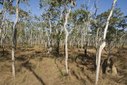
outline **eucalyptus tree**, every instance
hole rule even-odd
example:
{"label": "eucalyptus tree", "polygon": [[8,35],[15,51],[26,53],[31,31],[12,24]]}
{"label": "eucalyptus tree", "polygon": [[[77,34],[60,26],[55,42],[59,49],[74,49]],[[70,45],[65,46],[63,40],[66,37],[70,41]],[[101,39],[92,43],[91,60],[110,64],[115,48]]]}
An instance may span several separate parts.
{"label": "eucalyptus tree", "polygon": [[15,80],[15,53],[16,45],[17,41],[16,40],[17,32],[16,25],[18,21],[19,15],[19,0],[16,0],[16,18],[14,23],[13,26],[12,40],[12,74]]}
{"label": "eucalyptus tree", "polygon": [[[64,25],[63,23],[64,27],[65,37],[65,42],[64,40],[65,44],[65,61],[66,73],[69,74],[68,65],[68,37],[71,32],[71,31],[70,32],[67,28],[69,27],[67,27],[68,21],[69,16],[71,12],[71,8],[66,5],[68,2],[69,1],[65,0],[67,2],[65,3],[64,4],[64,10],[65,8],[64,13]],[[70,5],[74,6],[75,5],[75,1],[71,0],[70,1],[69,3],[73,3]],[[74,29],[71,28],[72,31]]]}
{"label": "eucalyptus tree", "polygon": [[96,80],[95,85],[99,84],[98,83],[99,72],[100,68],[101,56],[102,51],[106,45],[105,39],[106,39],[107,32],[109,24],[109,21],[112,15],[115,5],[117,1],[118,0],[114,0],[112,6],[112,7],[109,14],[108,19],[107,19],[104,31],[103,37],[99,43],[100,43],[99,49],[97,53],[97,58],[96,56],[97,60],[97,64],[96,75]]}
{"label": "eucalyptus tree", "polygon": [[[71,5],[74,5],[75,5],[75,1],[73,0],[60,0],[62,1],[58,0],[50,1],[51,0],[45,1],[46,0],[40,0],[44,2],[49,2],[47,3],[46,4],[49,4],[51,8],[56,7],[56,6],[60,8],[64,9],[62,13],[61,11],[61,14],[63,17],[62,21],[63,19],[63,27],[65,35],[64,38],[65,36],[65,41],[64,39],[65,45],[65,64],[67,75],[68,73],[68,62],[67,64],[68,60],[68,43],[67,45],[68,41],[69,31],[67,26],[68,22],[69,14],[70,16],[72,6]],[[44,4],[46,3],[42,4],[41,5],[41,6],[46,5]],[[51,26],[51,22],[50,25],[48,26]],[[70,6],[70,2],[71,4]]]}
{"label": "eucalyptus tree", "polygon": [[[46,34],[48,42],[47,40],[48,49],[49,48],[51,47],[54,48],[53,45],[55,45],[55,49],[58,54],[59,54],[59,44],[61,36],[61,31],[62,33],[61,28],[62,24],[61,23],[62,18],[61,16],[63,11],[61,9],[60,4],[61,6],[60,1],[54,0],[55,1],[51,1],[49,0],[50,1],[40,0],[44,2],[42,3],[41,4],[41,8],[42,6],[45,11],[42,13],[42,20],[44,21],[43,23],[45,24],[45,28],[44,26]],[[54,40],[55,38],[55,42]]]}
{"label": "eucalyptus tree", "polygon": [[68,18],[71,10],[70,8],[67,13],[65,15],[64,30],[65,32],[65,63],[67,75],[69,73],[68,66],[68,39],[69,33],[66,26],[68,22]]}
{"label": "eucalyptus tree", "polygon": [[1,41],[0,42],[1,42],[1,46],[3,49],[3,55],[4,53],[4,42],[7,35],[7,31],[8,23],[7,16],[6,18],[7,12],[9,7],[12,6],[12,2],[11,2],[8,0],[2,0],[1,2],[0,0],[0,5],[2,5],[1,16],[1,22],[0,27],[1,25],[0,30],[0,37]]}
{"label": "eucalyptus tree", "polygon": [[[14,62],[15,64],[14,60],[15,62],[14,55],[14,51],[15,47],[14,49],[15,40],[13,38],[13,42],[12,46],[13,44],[12,49],[12,73],[14,80],[15,78],[15,67]],[[4,20],[6,14],[5,13],[6,9],[10,10],[9,9],[11,6],[12,8],[12,2],[14,1],[10,2],[9,0],[7,1],[4,0],[0,2],[3,4],[4,11],[3,9],[4,13],[3,11],[4,14],[3,19]],[[17,5],[16,9],[17,7],[16,12],[17,14],[16,14],[18,18],[18,8],[19,1],[16,1],[17,4],[15,5]],[[15,26],[17,22],[17,18],[13,26],[13,29],[15,29]],[[4,22],[3,20],[2,23]],[[15,38],[14,35],[13,37]],[[2,40],[1,42],[3,42]],[[6,4],[6,5],[5,6],[5,4]],[[2,39],[2,38],[1,37],[1,39]]]}
{"label": "eucalyptus tree", "polygon": [[3,6],[1,13],[1,25],[0,29],[1,39],[1,46],[3,46],[3,35],[4,23],[6,10],[5,3],[7,2],[4,1],[2,2]]}
{"label": "eucalyptus tree", "polygon": [[[12,4],[14,1],[13,0],[9,3],[11,3],[11,7],[8,7],[8,9],[10,12],[10,14],[15,14],[15,20],[12,27],[12,53],[11,51],[12,57],[12,74],[15,81],[15,53],[17,41],[17,26],[16,28],[18,21],[19,23],[19,17],[22,17],[19,13],[25,14],[23,13],[25,12],[20,9],[19,10],[19,6],[20,0],[16,0],[16,4],[14,7]],[[9,1],[10,1],[11,0],[9,0]],[[9,4],[9,6],[10,6],[10,5]]]}
{"label": "eucalyptus tree", "polygon": [[45,10],[43,14],[42,12],[42,19],[44,22],[43,23],[45,24],[45,28],[44,26],[47,38],[47,45],[48,49],[51,49],[52,47],[53,41],[52,43],[53,39],[53,36],[52,38],[53,32],[53,25],[57,22],[54,22],[54,17],[56,17],[55,10],[56,3],[55,2],[57,1],[53,1],[47,0],[48,1],[42,0],[40,0],[40,8],[43,8]]}
{"label": "eucalyptus tree", "polygon": [[[16,40],[17,32],[17,27],[16,27],[18,20],[19,16],[22,17],[25,15],[19,15],[19,11],[21,14],[25,14],[23,13],[25,12],[20,9],[19,8],[19,4],[20,0],[16,0],[16,6],[13,6],[14,0],[2,0],[1,2],[0,0],[0,4],[4,5],[3,6],[3,12],[2,25],[1,25],[3,29],[3,26],[5,30],[3,31],[10,32],[6,30],[5,26],[7,26],[8,28],[8,26],[11,21],[7,21],[6,14],[7,16],[7,11],[9,15],[10,14],[15,14],[16,16],[16,18],[13,24],[12,29],[12,38],[11,36],[12,40],[12,74],[15,80],[15,55],[14,55],[16,47],[17,39]],[[4,38],[3,37],[3,33],[5,32],[0,33],[2,34],[1,39],[1,43],[2,43]],[[8,24],[3,24],[6,22]],[[5,37],[5,34],[4,35]]]}
{"label": "eucalyptus tree", "polygon": [[[78,42],[80,41],[80,44],[78,43],[79,44],[82,49],[83,47],[86,48],[88,47],[83,45],[88,45],[87,44],[87,37],[89,28],[88,22],[90,21],[89,18],[90,12],[89,11],[82,8],[80,9],[75,10],[74,14],[73,12],[73,16],[75,27],[79,28],[77,30],[79,37]],[[85,50],[86,50],[86,49],[85,48]],[[85,43],[86,43],[86,44],[85,44]]]}
{"label": "eucalyptus tree", "polygon": [[[116,44],[121,40],[119,40],[122,35],[125,34],[124,32],[126,25],[126,21],[125,21],[126,19],[124,15],[119,8],[115,8],[111,18],[109,22],[110,23],[108,28],[110,29],[107,31],[107,34],[106,39],[107,45],[104,49],[108,54],[107,59],[108,57],[108,61],[109,60],[111,56],[110,55],[112,51],[115,46],[119,46]],[[99,45],[99,40],[100,40],[103,33],[104,27],[106,23],[105,23],[107,19],[110,12],[110,10],[107,11],[99,15],[97,15],[96,19],[96,23],[94,22],[91,23],[92,27],[91,26],[92,32],[95,36],[96,35],[95,41],[96,43],[95,48],[96,46],[96,51]]]}

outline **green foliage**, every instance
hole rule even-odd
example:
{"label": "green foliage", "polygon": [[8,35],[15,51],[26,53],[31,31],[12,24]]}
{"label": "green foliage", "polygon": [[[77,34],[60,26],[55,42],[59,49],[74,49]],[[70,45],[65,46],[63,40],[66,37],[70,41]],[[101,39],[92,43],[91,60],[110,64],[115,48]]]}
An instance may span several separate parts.
{"label": "green foliage", "polygon": [[[114,40],[115,36],[116,38],[116,33],[117,33],[117,37],[121,37],[119,36],[118,35],[122,33],[119,31],[123,31],[123,32],[125,31],[120,29],[124,29],[127,25],[127,23],[126,19],[124,15],[119,8],[116,8],[114,11],[112,16],[109,22],[109,24],[107,36],[106,38],[108,42],[112,42],[110,41]],[[106,23],[110,10],[107,11],[97,16],[96,20],[96,24],[95,22],[92,22],[92,26],[91,26],[93,31],[96,32],[97,29],[100,28],[103,30],[104,30],[104,28],[106,24]]]}
{"label": "green foliage", "polygon": [[76,22],[77,20],[77,24],[80,24],[86,22],[84,21],[88,21],[88,17],[89,13],[88,11],[81,9],[76,10],[75,12],[71,13],[71,15],[74,21]]}
{"label": "green foliage", "polygon": [[44,7],[48,5],[50,5],[52,7],[59,7],[63,5],[66,6],[64,5],[71,4],[71,6],[75,6],[76,5],[75,0],[40,0],[40,8]]}

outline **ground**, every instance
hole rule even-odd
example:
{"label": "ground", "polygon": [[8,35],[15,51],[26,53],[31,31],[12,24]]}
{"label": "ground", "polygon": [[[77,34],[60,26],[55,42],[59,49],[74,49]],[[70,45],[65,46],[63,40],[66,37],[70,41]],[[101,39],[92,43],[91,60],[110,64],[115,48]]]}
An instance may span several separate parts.
{"label": "ground", "polygon": [[[16,51],[16,63],[15,61],[16,68],[16,75],[15,84],[18,85],[94,85],[95,81],[95,71],[96,73],[94,66],[95,54],[95,50],[90,48],[88,50],[88,57],[85,62],[81,62],[80,58],[81,59],[84,55],[83,53],[84,53],[83,49],[69,49],[69,75],[66,75],[66,73],[64,63],[64,57],[63,52],[61,49],[61,54],[56,56],[55,54],[47,54],[45,49],[42,49],[42,47],[38,46],[31,48],[18,47]],[[118,74],[119,75],[111,76],[113,75],[108,75],[102,74],[100,71],[99,84],[100,85],[127,85],[127,48],[121,48],[123,49],[119,49],[119,51],[114,51],[113,55],[115,58],[115,64],[117,68]],[[14,85],[13,76],[12,78],[11,69],[11,50],[9,47],[5,49],[4,56],[2,50],[0,52],[0,85]],[[107,53],[103,52],[102,60],[105,58],[106,54]]]}

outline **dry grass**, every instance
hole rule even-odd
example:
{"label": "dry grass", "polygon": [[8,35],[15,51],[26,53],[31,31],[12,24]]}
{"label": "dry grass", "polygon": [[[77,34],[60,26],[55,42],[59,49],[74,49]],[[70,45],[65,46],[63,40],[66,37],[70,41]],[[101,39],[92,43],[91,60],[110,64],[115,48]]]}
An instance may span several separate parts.
{"label": "dry grass", "polygon": [[[50,57],[46,55],[45,54],[45,50],[40,47],[37,46],[33,48],[18,48],[16,52],[16,79],[15,81],[16,85],[94,85],[95,79],[95,70],[93,69],[93,65],[88,65],[84,64],[84,65],[80,63],[76,63],[74,60],[76,56],[81,56],[81,53],[82,55],[84,51],[81,49],[74,49],[76,50],[70,49],[69,52],[69,75],[67,76],[65,71],[64,62],[64,57],[62,53],[60,56],[56,57],[54,55],[50,55]],[[116,64],[118,69],[118,76],[105,75],[100,74],[99,83],[99,85],[127,85],[127,49],[121,49],[119,53],[115,54],[114,54],[117,58]],[[6,51],[9,52],[5,55],[0,57],[0,85],[12,85],[14,84],[13,79],[11,73],[11,55],[9,49]],[[92,49],[88,49],[89,53],[89,56],[94,57],[93,55],[95,55],[95,50]],[[89,61],[89,63],[93,61]],[[103,56],[105,56],[104,53]]]}

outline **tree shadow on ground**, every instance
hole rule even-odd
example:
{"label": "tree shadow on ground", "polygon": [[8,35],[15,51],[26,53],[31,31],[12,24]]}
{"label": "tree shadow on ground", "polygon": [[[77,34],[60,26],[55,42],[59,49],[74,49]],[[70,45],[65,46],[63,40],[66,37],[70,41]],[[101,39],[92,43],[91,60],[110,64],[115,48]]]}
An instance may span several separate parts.
{"label": "tree shadow on ground", "polygon": [[16,60],[21,61],[26,61],[27,59],[26,55],[21,55],[17,57],[16,56]]}
{"label": "tree shadow on ground", "polygon": [[91,70],[94,71],[96,69],[95,62],[96,62],[96,58],[94,54],[85,55],[82,53],[81,55],[81,53],[77,55],[75,59],[75,62],[78,64],[83,65],[87,67]]}
{"label": "tree shadow on ground", "polygon": [[31,72],[32,72],[32,73],[36,78],[42,85],[46,85],[42,78],[38,75],[37,74],[32,68],[32,64],[28,61],[27,61],[21,65],[24,67]]}
{"label": "tree shadow on ground", "polygon": [[8,56],[10,55],[9,51],[4,50],[4,54],[3,51],[0,51],[0,61],[10,60],[11,58]]}

